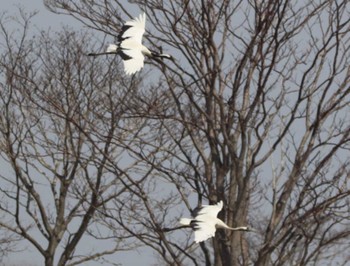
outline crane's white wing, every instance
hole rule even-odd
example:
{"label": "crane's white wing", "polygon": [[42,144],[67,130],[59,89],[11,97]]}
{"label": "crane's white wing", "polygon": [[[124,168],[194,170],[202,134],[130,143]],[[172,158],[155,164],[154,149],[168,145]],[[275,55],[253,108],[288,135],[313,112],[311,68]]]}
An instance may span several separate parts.
{"label": "crane's white wing", "polygon": [[144,56],[142,53],[143,46],[142,45],[142,37],[145,30],[145,24],[146,16],[143,12],[139,17],[127,22],[123,26],[118,38],[120,50],[119,53],[123,59],[124,65],[125,73],[129,75],[133,74],[141,69],[144,65]]}
{"label": "crane's white wing", "polygon": [[124,69],[126,74],[129,75],[133,74],[140,70],[144,65],[144,57],[141,51],[139,50],[123,50],[123,53],[130,57],[130,59],[125,59],[123,60],[124,64]]}
{"label": "crane's white wing", "polygon": [[196,243],[201,242],[207,240],[207,239],[215,236],[216,229],[214,220],[206,221],[197,221],[197,220],[193,222],[194,236],[194,240]]}
{"label": "crane's white wing", "polygon": [[145,13],[141,13],[139,17],[127,22],[123,25],[122,29],[118,37],[119,42],[121,43],[125,40],[133,41],[134,42],[141,44],[142,42],[142,37],[145,31],[145,25],[146,17]]}
{"label": "crane's white wing", "polygon": [[217,215],[222,208],[223,206],[223,202],[221,201],[215,205],[204,205],[199,209],[195,215],[192,225],[194,230],[194,239],[196,243],[207,240],[207,239],[215,236],[216,229]]}
{"label": "crane's white wing", "polygon": [[215,205],[203,205],[201,209],[200,209],[196,215],[195,219],[197,220],[198,219],[205,220],[205,217],[212,218],[216,218],[218,214],[221,210],[223,207],[223,202],[221,201]]}

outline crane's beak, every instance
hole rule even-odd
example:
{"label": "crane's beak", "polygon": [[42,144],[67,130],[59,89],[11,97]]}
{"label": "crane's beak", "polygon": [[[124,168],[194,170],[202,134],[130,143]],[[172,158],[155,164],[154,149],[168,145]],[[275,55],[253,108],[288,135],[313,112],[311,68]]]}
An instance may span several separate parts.
{"label": "crane's beak", "polygon": [[169,59],[174,62],[176,62],[176,59],[172,56],[170,54],[170,58]]}

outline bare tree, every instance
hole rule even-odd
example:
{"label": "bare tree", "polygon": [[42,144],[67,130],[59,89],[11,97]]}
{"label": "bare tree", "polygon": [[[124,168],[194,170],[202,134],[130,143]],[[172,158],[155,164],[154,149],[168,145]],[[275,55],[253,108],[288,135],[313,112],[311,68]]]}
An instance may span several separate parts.
{"label": "bare tree", "polygon": [[[4,167],[1,171],[1,229],[20,236],[34,246],[44,259],[46,265],[75,265],[91,260],[96,260],[119,251],[136,248],[137,243],[128,240],[129,236],[127,232],[112,232],[100,226],[96,229],[97,220],[94,213],[112,199],[126,193],[125,187],[137,185],[137,181],[132,180],[133,184],[123,179],[139,162],[125,159],[125,148],[120,145],[113,144],[116,138],[125,139],[142,128],[142,123],[139,127],[123,120],[128,108],[123,102],[128,102],[134,93],[138,80],[126,83],[116,78],[120,75],[114,59],[107,65],[89,60],[83,51],[92,40],[88,35],[64,30],[53,37],[48,33],[43,33],[35,38],[29,38],[30,18],[22,11],[19,22],[23,27],[20,35],[6,30],[8,19],[4,17],[1,23],[3,52],[1,58],[1,85],[2,89],[0,104],[1,113],[0,126],[1,154]],[[91,241],[91,248],[82,254],[76,251],[84,241]],[[111,174],[108,168],[118,169]]]}
{"label": "bare tree", "polygon": [[[0,229],[1,236],[0,239],[0,263],[2,263],[4,258],[9,254],[12,253],[21,252],[22,250],[17,247],[17,245],[21,239],[16,234],[12,233],[8,230],[1,228]],[[4,218],[5,217],[2,217],[2,221]]]}
{"label": "bare tree", "polygon": [[[304,265],[337,262],[345,264],[347,260],[345,251],[349,246],[349,175],[350,121],[348,117],[350,94],[350,25],[348,1],[214,1],[150,1],[131,1],[147,13],[148,25],[145,41],[156,49],[163,49],[179,58],[175,63],[148,62],[154,65],[128,80],[112,73],[119,67],[112,59],[101,58],[89,61],[81,56],[81,50],[88,50],[87,40],[73,42],[68,50],[44,48],[39,52],[41,65],[34,71],[27,71],[35,63],[29,62],[24,73],[5,60],[3,64],[16,82],[7,79],[9,95],[2,95],[2,109],[25,122],[1,121],[5,150],[17,179],[6,178],[19,191],[11,197],[25,209],[29,197],[37,201],[32,187],[36,184],[26,171],[29,162],[21,158],[37,158],[28,167],[47,175],[46,156],[60,154],[58,172],[62,177],[63,165],[77,165],[77,173],[63,190],[70,192],[64,208],[81,202],[82,220],[88,221],[80,232],[92,235],[99,238],[88,225],[92,223],[120,241],[120,250],[131,244],[151,248],[163,265],[280,265],[289,264]],[[122,21],[132,16],[120,1],[46,1],[46,6],[56,13],[70,14],[93,30],[117,37]],[[218,231],[216,237],[198,246],[192,243],[190,230],[163,230],[176,227],[180,214],[204,203],[214,203],[223,199],[225,207],[219,217],[231,226],[251,225],[257,231],[252,233]],[[56,59],[66,60],[79,47],[80,55],[63,64]],[[40,116],[50,120],[54,130],[47,130]],[[38,229],[49,235],[45,226],[33,219]],[[10,112],[13,103],[27,111]],[[39,125],[45,134],[29,133]],[[62,257],[69,258],[70,246],[66,245]],[[17,153],[22,160],[20,166],[12,159]],[[20,118],[37,110],[41,110],[29,119]],[[79,80],[80,75],[89,77],[86,83]],[[76,71],[77,66],[81,66],[87,74]],[[15,128],[14,133],[8,133],[10,124]],[[18,177],[16,169],[27,174]],[[42,152],[49,148],[61,152]],[[21,57],[26,62],[30,56],[26,54]],[[103,64],[110,69],[104,73]],[[68,77],[69,86],[63,82]],[[27,200],[19,201],[19,195]]]}

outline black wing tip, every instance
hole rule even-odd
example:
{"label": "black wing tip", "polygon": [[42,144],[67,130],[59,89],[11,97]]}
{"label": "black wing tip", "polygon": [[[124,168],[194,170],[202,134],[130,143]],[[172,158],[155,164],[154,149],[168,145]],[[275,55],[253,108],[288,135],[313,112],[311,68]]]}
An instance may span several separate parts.
{"label": "black wing tip", "polygon": [[118,51],[120,52],[118,53],[124,61],[126,61],[132,59],[132,57],[126,54],[121,50],[122,51]]}
{"label": "black wing tip", "polygon": [[190,224],[191,228],[195,231],[200,230],[201,226],[200,225],[201,222],[196,220],[192,220]]}
{"label": "black wing tip", "polygon": [[203,208],[203,206],[199,206],[197,207],[191,211],[191,214],[193,218],[194,216],[194,219]]}
{"label": "black wing tip", "polygon": [[117,38],[119,43],[125,40],[126,39],[131,38],[129,37],[125,37],[123,36],[126,31],[132,27],[133,26],[127,25],[123,25]]}

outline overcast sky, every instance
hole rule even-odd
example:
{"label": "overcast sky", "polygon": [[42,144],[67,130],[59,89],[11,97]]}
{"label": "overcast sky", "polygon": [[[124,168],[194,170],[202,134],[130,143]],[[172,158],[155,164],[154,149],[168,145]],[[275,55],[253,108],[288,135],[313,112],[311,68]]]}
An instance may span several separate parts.
{"label": "overcast sky", "polygon": [[[46,30],[50,29],[58,31],[64,26],[77,29],[82,28],[82,24],[73,18],[65,15],[56,15],[46,9],[43,3],[43,0],[0,0],[0,6],[1,8],[0,12],[1,16],[4,12],[8,15],[13,16],[19,16],[19,8],[21,8],[28,13],[38,11],[38,13],[32,20],[31,31],[32,29],[34,35],[41,30]],[[20,246],[21,252],[10,254],[0,265],[13,266],[25,265],[28,266],[35,266],[42,265],[43,259],[34,248],[32,248],[27,242],[27,245]],[[140,251],[142,253],[130,254],[132,252],[124,252],[120,255],[115,256],[115,263],[119,262],[124,266],[138,265],[142,264],[145,265],[153,260],[152,252]],[[19,25],[13,25],[13,30]],[[91,264],[83,264],[86,265],[97,265],[93,263]],[[85,245],[82,242],[81,249]],[[6,25],[7,27],[11,27],[11,25]]]}
{"label": "overcast sky", "polygon": [[52,13],[46,9],[43,3],[43,0],[0,0],[1,13],[6,12],[10,15],[18,15],[18,9],[22,8],[29,13],[29,12],[38,11],[38,14],[34,17],[33,22],[38,29],[46,29],[51,28],[58,29],[64,25],[69,25],[73,27],[80,27],[80,23],[71,18],[68,16],[61,15],[57,15]]}
{"label": "overcast sky", "polygon": [[[28,13],[38,11],[38,14],[34,17],[32,21],[33,25],[32,25],[31,29],[36,30],[46,30],[50,28],[57,30],[64,25],[69,25],[73,27],[80,27],[79,23],[75,21],[67,16],[53,14],[47,10],[43,4],[43,0],[0,0],[0,5],[1,9],[0,14],[6,13],[6,15],[13,16],[19,16],[19,8],[21,8]],[[39,254],[32,248],[30,248],[30,245],[21,245],[20,249],[25,249],[17,253],[11,254],[3,261],[3,265],[10,266],[15,266],[24,265],[29,266],[33,265],[37,266],[42,264],[43,260]],[[13,25],[14,29],[19,25]],[[9,27],[12,26],[8,24],[5,26]]]}

